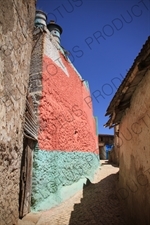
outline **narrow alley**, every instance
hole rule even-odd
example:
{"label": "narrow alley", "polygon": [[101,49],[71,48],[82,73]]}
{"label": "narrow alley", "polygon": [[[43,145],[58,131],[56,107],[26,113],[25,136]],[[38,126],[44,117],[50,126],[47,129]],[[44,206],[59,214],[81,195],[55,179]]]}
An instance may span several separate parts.
{"label": "narrow alley", "polygon": [[118,189],[117,183],[119,178],[118,174],[119,168],[114,166],[110,164],[105,160],[101,160],[101,167],[98,171],[95,177],[93,182],[87,181],[87,184],[83,188],[83,190],[74,195],[74,196],[57,207],[51,209],[47,211],[36,213],[30,213],[21,220],[19,221],[19,225],[80,225],[126,225],[130,223],[127,220],[127,213],[124,204],[123,200],[121,201],[117,197],[116,192]]}
{"label": "narrow alley", "polygon": [[53,0],[46,1],[40,0],[0,0],[0,37],[1,41],[0,52],[0,199],[0,225],[150,225],[150,31],[149,21],[150,17],[150,1],[121,1]]}

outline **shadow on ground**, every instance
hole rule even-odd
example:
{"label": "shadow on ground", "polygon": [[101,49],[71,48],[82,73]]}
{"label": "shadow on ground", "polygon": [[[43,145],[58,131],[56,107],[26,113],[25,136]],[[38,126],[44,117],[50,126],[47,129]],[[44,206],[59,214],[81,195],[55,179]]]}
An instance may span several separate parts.
{"label": "shadow on ground", "polygon": [[87,181],[86,185],[84,185],[83,190],[83,198],[81,199],[81,203],[77,204],[74,205],[74,209],[71,214],[69,225],[127,225],[129,224],[126,218],[127,218],[127,213],[124,205],[119,199],[116,194],[116,189],[118,181],[118,172],[117,174],[113,174],[100,181],[99,183],[93,184],[88,180]]}
{"label": "shadow on ground", "polygon": [[113,163],[109,162],[109,160],[104,160],[106,161],[101,163],[102,167],[104,165],[112,165],[114,167],[120,167],[118,165]]}

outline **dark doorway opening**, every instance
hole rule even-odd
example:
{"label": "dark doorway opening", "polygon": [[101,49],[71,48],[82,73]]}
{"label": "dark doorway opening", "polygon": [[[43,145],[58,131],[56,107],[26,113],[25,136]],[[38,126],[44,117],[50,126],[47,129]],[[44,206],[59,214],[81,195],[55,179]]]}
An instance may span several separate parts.
{"label": "dark doorway opening", "polygon": [[20,219],[30,212],[31,200],[32,179],[32,174],[33,156],[33,151],[37,142],[24,136],[23,151],[21,162],[20,180],[20,184],[19,203],[19,217]]}
{"label": "dark doorway opening", "polygon": [[37,143],[37,120],[35,114],[34,106],[32,98],[27,96],[26,102],[25,119],[24,130],[23,147],[23,151],[21,161],[20,181],[20,185],[19,202],[19,218],[23,218],[24,216],[30,212],[31,200],[32,179],[32,175],[33,157],[33,152]]}

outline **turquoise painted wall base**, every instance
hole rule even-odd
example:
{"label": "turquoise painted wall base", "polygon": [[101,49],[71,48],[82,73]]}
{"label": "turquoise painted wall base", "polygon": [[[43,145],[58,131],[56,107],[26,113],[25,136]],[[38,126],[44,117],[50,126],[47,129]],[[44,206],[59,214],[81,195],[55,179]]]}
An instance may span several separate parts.
{"label": "turquoise painted wall base", "polygon": [[60,203],[74,195],[74,194],[83,188],[83,186],[86,182],[87,178],[92,182],[95,172],[99,168],[100,164],[99,156],[93,153],[85,152],[74,151],[70,152],[55,151],[39,150],[37,146],[34,152],[33,164],[32,187],[31,210],[34,212],[46,210],[56,206],[60,204]]}

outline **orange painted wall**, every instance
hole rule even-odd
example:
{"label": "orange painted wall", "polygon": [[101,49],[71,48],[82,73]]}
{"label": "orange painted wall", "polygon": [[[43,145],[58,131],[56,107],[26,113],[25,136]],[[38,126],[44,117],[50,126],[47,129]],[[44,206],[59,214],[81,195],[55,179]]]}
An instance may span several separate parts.
{"label": "orange painted wall", "polygon": [[61,59],[69,74],[69,77],[58,65],[45,55],[43,58],[42,87],[43,87],[42,93],[42,97],[39,108],[40,128],[38,139],[39,141],[39,148],[47,150],[77,151],[89,152],[93,152],[98,154],[98,150],[96,150],[97,144],[97,139],[93,117],[92,106],[91,109],[83,99],[90,95],[88,90],[83,83],[77,73],[68,61],[60,54]]}

